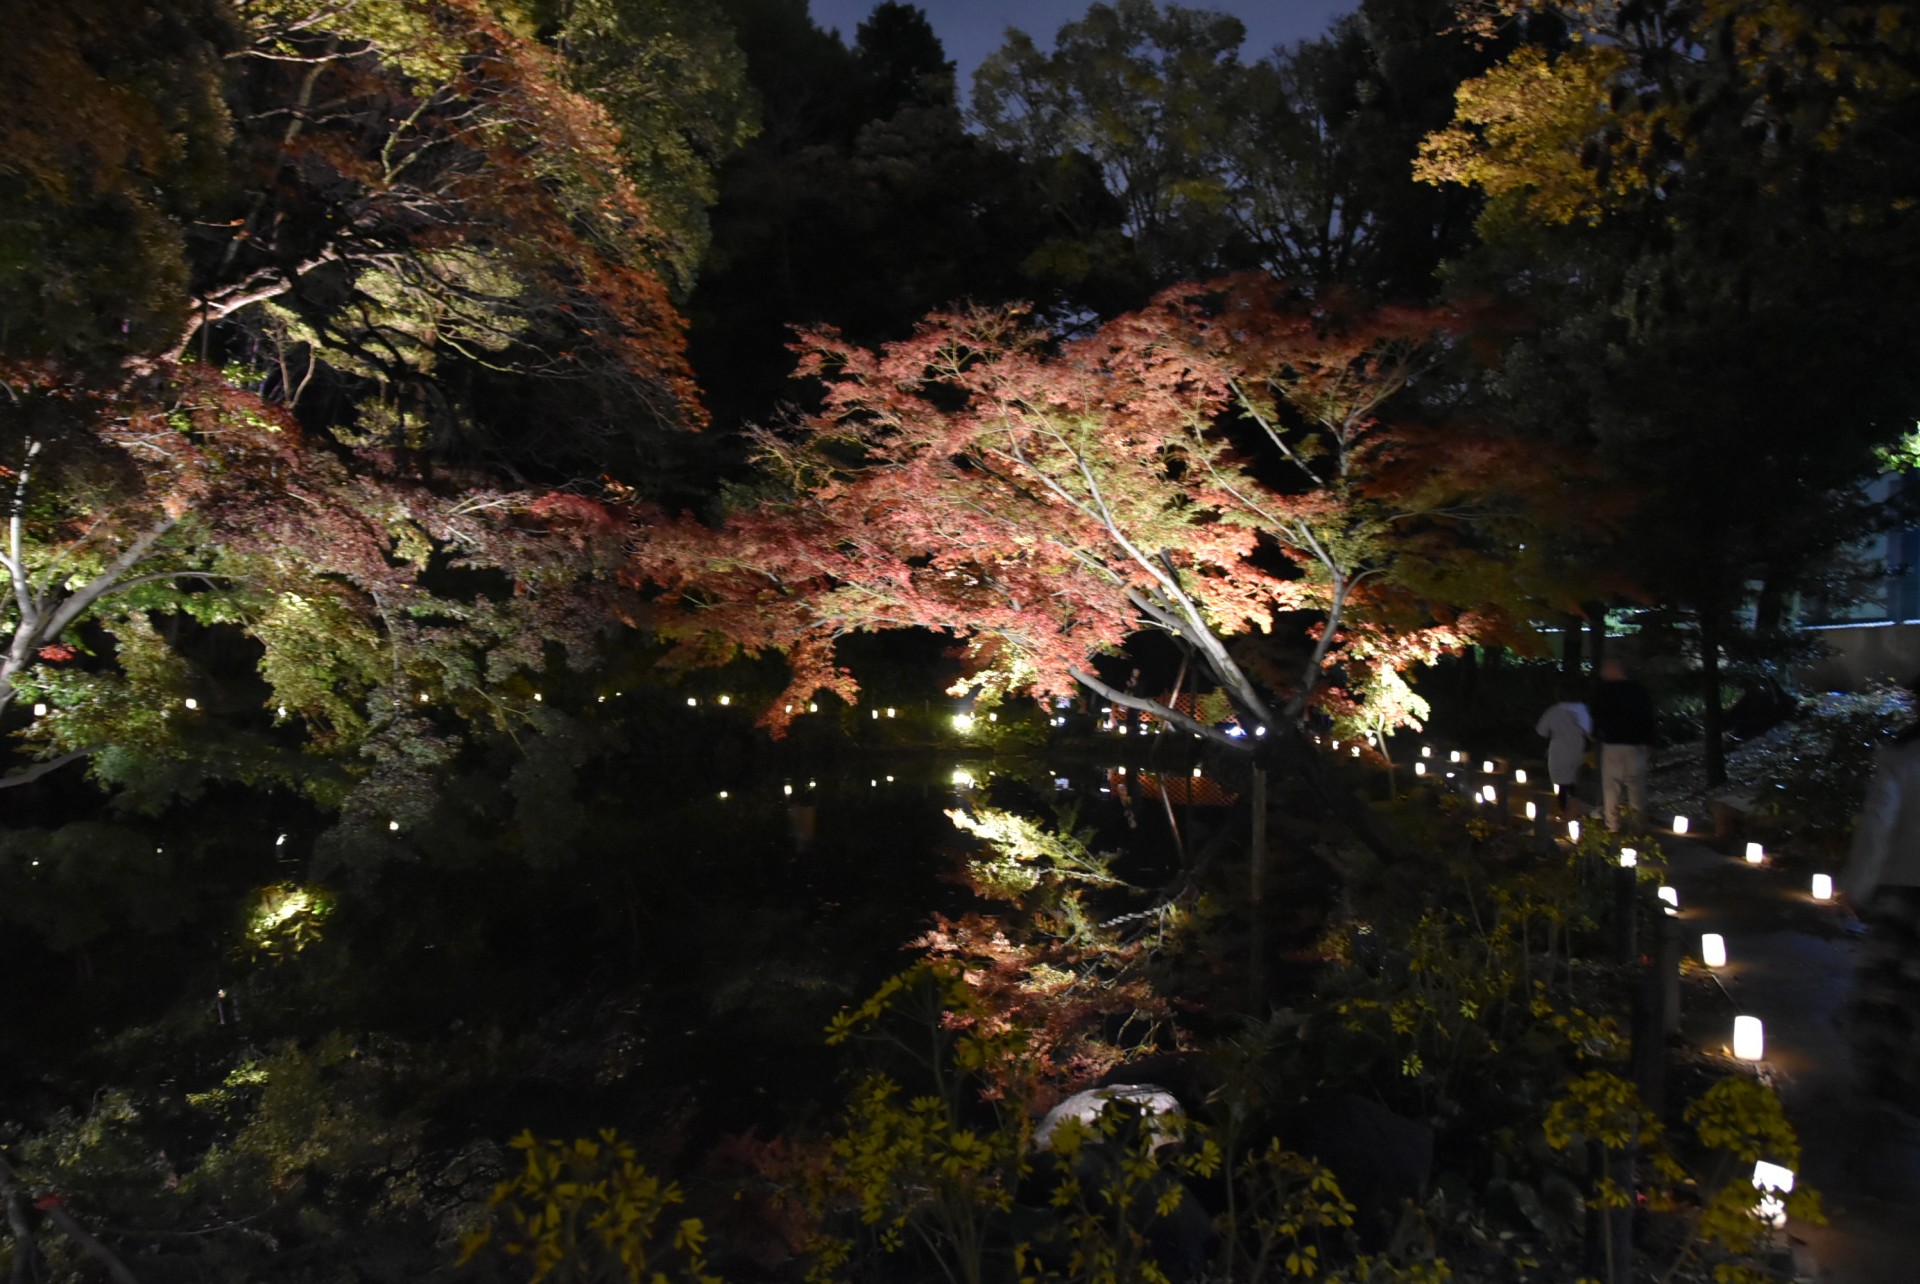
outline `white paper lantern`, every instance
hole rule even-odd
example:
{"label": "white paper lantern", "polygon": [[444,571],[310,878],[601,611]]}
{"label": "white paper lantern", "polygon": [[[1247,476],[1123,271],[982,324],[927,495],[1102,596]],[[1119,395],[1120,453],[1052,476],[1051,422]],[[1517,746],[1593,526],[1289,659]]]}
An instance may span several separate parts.
{"label": "white paper lantern", "polygon": [[1657,889],[1657,898],[1662,902],[1673,909],[1677,909],[1679,905],[1677,890],[1670,886],[1663,885]]}
{"label": "white paper lantern", "polygon": [[1831,900],[1833,895],[1833,885],[1831,876],[1824,873],[1812,875],[1811,886],[1811,891],[1814,900],[1823,902]]}
{"label": "white paper lantern", "polygon": [[1579,820],[1568,821],[1568,836],[1570,840],[1576,843],[1580,840],[1581,828]]}
{"label": "white paper lantern", "polygon": [[1485,760],[1482,764],[1482,772],[1485,774],[1493,774],[1496,769],[1496,764],[1491,760]]}
{"label": "white paper lantern", "polygon": [[1414,771],[1417,777],[1426,775],[1426,765],[1423,761],[1414,763]]}
{"label": "white paper lantern", "polygon": [[1735,1018],[1733,1032],[1733,1055],[1739,1059],[1757,1062],[1764,1057],[1764,1039],[1762,1023],[1758,1017],[1742,1015]]}
{"label": "white paper lantern", "polygon": [[1514,780],[1516,784],[1525,785],[1528,781],[1527,772],[1523,769],[1516,769],[1514,773]]}
{"label": "white paper lantern", "polygon": [[1688,832],[1689,824],[1689,818],[1684,815],[1675,815],[1672,824],[1672,832],[1678,835],[1684,835]]}
{"label": "white paper lantern", "polygon": [[1527,801],[1524,805],[1524,810],[1525,818],[1529,821],[1534,821],[1537,817],[1537,806],[1535,802],[1531,801]]}
{"label": "white paper lantern", "polygon": [[1421,758],[1431,758],[1433,754],[1432,746],[1421,746]]}
{"label": "white paper lantern", "polygon": [[1745,848],[1745,859],[1747,863],[1756,865],[1762,863],[1764,856],[1763,844],[1757,842],[1748,842]]}
{"label": "white paper lantern", "polygon": [[1702,933],[1700,950],[1702,962],[1710,968],[1723,968],[1728,960],[1723,936],[1716,933]]}

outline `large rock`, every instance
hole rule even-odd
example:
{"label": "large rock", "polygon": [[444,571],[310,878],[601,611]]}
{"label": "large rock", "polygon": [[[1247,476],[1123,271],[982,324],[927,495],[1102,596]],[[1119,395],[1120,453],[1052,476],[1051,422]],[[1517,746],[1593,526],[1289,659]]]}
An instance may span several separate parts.
{"label": "large rock", "polygon": [[1053,1133],[1061,1123],[1070,1118],[1092,1126],[1110,1102],[1120,1101],[1136,1107],[1152,1121],[1157,1145],[1168,1144],[1178,1139],[1178,1128],[1161,1125],[1157,1122],[1163,1116],[1184,1120],[1184,1112],[1177,1099],[1165,1089],[1151,1084],[1113,1084],[1086,1090],[1072,1095],[1050,1110],[1035,1131],[1032,1144],[1038,1150],[1051,1150]]}

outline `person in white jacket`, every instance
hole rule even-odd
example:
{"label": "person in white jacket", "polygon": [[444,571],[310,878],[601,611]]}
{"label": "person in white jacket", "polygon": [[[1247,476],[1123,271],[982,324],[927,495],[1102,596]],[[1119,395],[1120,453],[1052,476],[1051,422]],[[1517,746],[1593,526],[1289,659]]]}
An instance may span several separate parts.
{"label": "person in white jacket", "polygon": [[1573,804],[1573,788],[1577,781],[1593,726],[1588,706],[1573,693],[1571,684],[1563,683],[1562,699],[1547,709],[1536,723],[1536,733],[1549,739],[1547,754],[1549,776],[1555,788],[1557,815],[1564,815]]}
{"label": "person in white jacket", "polygon": [[1920,1115],[1920,726],[1918,722],[1890,745],[1880,747],[1850,854],[1836,884],[1844,906],[1863,916],[1868,928],[1857,971],[1851,1016],[1857,1066],[1865,1088],[1886,1103]]}

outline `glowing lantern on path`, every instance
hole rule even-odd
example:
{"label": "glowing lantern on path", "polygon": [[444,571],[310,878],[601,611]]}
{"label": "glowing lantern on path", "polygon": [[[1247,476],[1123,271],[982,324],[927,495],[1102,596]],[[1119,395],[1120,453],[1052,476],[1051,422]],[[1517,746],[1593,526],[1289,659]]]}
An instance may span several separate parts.
{"label": "glowing lantern on path", "polygon": [[1831,900],[1833,895],[1833,887],[1831,875],[1820,873],[1812,876],[1811,885],[1812,896],[1814,900],[1823,902]]}
{"label": "glowing lantern on path", "polygon": [[1482,770],[1484,774],[1493,774],[1496,769],[1496,764],[1491,760],[1487,760],[1482,762]]}
{"label": "glowing lantern on path", "polygon": [[1528,779],[1527,772],[1523,769],[1516,769],[1514,773],[1514,780],[1516,784],[1525,785]]}
{"label": "glowing lantern on path", "polygon": [[1733,1032],[1733,1054],[1738,1060],[1759,1061],[1764,1057],[1764,1039],[1762,1023],[1758,1017],[1742,1015],[1735,1018]]}
{"label": "glowing lantern on path", "polygon": [[1762,844],[1758,842],[1748,842],[1745,848],[1745,859],[1747,863],[1755,865],[1761,864],[1764,858],[1764,850]]}
{"label": "glowing lantern on path", "polygon": [[1678,813],[1673,819],[1671,828],[1674,834],[1683,836],[1688,833],[1689,825],[1689,817]]}
{"label": "glowing lantern on path", "polygon": [[1712,968],[1725,967],[1727,960],[1727,954],[1723,936],[1716,933],[1704,933],[1701,938],[1701,959],[1706,966]]}
{"label": "glowing lantern on path", "polygon": [[1424,776],[1426,773],[1426,766],[1425,762],[1417,762],[1413,765],[1416,776]]}
{"label": "glowing lantern on path", "polygon": [[1776,1228],[1783,1226],[1786,1220],[1786,1207],[1782,1197],[1793,1190],[1795,1177],[1793,1171],[1781,1165],[1762,1160],[1756,1162],[1751,1183],[1762,1195],[1753,1210],[1754,1216]]}
{"label": "glowing lantern on path", "polygon": [[1524,812],[1525,818],[1529,821],[1534,821],[1537,817],[1537,806],[1535,802],[1531,801],[1527,801],[1524,805]]}
{"label": "glowing lantern on path", "polygon": [[1580,840],[1581,828],[1579,820],[1568,821],[1568,836],[1569,840],[1576,843]]}
{"label": "glowing lantern on path", "polygon": [[1679,905],[1677,890],[1670,886],[1663,886],[1657,889],[1657,898],[1673,910],[1677,910]]}

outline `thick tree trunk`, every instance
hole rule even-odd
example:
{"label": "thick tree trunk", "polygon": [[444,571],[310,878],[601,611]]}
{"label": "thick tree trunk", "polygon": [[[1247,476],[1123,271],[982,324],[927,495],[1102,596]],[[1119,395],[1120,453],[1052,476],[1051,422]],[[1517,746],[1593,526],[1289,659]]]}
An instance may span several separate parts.
{"label": "thick tree trunk", "polygon": [[1593,602],[1585,604],[1591,637],[1589,649],[1592,672],[1598,674],[1606,658],[1607,627],[1606,620],[1607,609],[1604,602]]}
{"label": "thick tree trunk", "polygon": [[1724,735],[1725,717],[1720,698],[1720,655],[1722,634],[1720,614],[1717,609],[1705,608],[1698,612],[1700,647],[1700,677],[1703,699],[1704,764],[1707,784],[1711,787],[1726,784]]}
{"label": "thick tree trunk", "polygon": [[1264,767],[1256,764],[1252,771],[1251,807],[1250,921],[1249,974],[1251,997],[1250,1011],[1259,1016],[1266,992],[1265,955],[1266,918],[1263,907],[1267,840],[1267,775]]}
{"label": "thick tree trunk", "polygon": [[1762,635],[1777,633],[1784,625],[1786,610],[1785,596],[1769,576],[1763,583],[1756,600],[1755,632]]}
{"label": "thick tree trunk", "polygon": [[1584,630],[1585,622],[1579,617],[1571,617],[1563,631],[1561,645],[1560,673],[1565,677],[1576,678],[1582,676]]}

